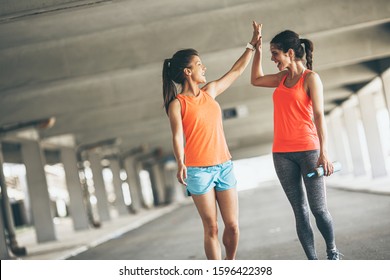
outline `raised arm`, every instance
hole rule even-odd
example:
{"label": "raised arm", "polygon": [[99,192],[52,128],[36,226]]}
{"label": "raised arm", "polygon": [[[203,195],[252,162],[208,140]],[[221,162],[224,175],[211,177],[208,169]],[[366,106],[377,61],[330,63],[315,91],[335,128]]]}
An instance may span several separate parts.
{"label": "raised arm", "polygon": [[173,151],[175,156],[178,167],[177,176],[178,179],[181,184],[186,185],[185,180],[187,176],[187,169],[184,163],[184,145],[183,132],[181,112],[181,106],[179,100],[174,99],[169,106],[168,113],[172,134],[173,147]]}
{"label": "raised arm", "polygon": [[[206,91],[214,98],[225,91],[243,72],[249,63],[252,56],[253,49],[246,48],[244,52],[236,62],[235,62],[230,70],[220,78],[205,85],[203,88]],[[254,47],[258,41],[259,35],[259,26],[254,20],[252,23],[253,29],[253,33],[251,41],[250,39],[250,44]]]}
{"label": "raised arm", "polygon": [[317,164],[324,166],[324,173],[327,177],[333,173],[333,166],[331,162],[328,158],[327,147],[327,131],[325,119],[324,114],[323,101],[323,86],[320,78],[317,73],[311,72],[307,77],[307,83],[308,91],[310,95],[312,102],[314,118],[314,121],[319,139],[320,145],[320,153],[319,158]]}
{"label": "raised arm", "polygon": [[273,74],[265,75],[262,68],[262,57],[263,53],[262,46],[262,24],[259,24],[259,39],[256,45],[256,49],[252,64],[251,75],[251,83],[253,86],[264,87],[276,87],[278,86],[282,76],[283,76],[282,72],[276,73],[278,74]]}

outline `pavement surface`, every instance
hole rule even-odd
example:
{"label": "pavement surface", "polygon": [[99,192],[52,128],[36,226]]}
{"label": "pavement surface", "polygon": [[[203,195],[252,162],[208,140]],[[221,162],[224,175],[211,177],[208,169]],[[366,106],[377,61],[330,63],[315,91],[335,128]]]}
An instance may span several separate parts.
{"label": "pavement surface", "polygon": [[[109,221],[103,223],[101,227],[80,231],[73,231],[71,218],[55,219],[55,225],[58,241],[37,244],[33,227],[17,228],[17,243],[27,249],[27,255],[21,257],[11,256],[12,259],[31,260],[63,260],[67,259],[82,260],[154,260],[180,260],[205,259],[203,248],[203,232],[200,220],[191,199],[189,198],[183,202],[141,211],[136,214],[114,217]],[[328,178],[328,206],[333,217],[337,244],[347,260],[390,260],[390,177],[372,180],[367,178],[354,178],[336,176]],[[304,260],[305,256],[296,235],[294,218],[289,204],[278,182],[272,181],[263,183],[260,187],[239,191],[240,215],[240,241],[237,259],[246,260]],[[323,241],[312,219],[318,255],[320,259],[326,259]],[[221,223],[220,230],[224,229]]]}

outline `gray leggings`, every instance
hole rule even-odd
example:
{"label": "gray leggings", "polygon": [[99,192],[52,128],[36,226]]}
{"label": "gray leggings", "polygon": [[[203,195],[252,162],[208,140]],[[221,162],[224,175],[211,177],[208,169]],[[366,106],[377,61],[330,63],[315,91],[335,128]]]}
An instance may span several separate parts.
{"label": "gray leggings", "polygon": [[[311,151],[280,153],[273,153],[273,159],[276,172],[280,182],[291,205],[295,216],[297,233],[306,255],[308,259],[317,259],[317,255],[315,249],[313,231],[311,227],[309,216],[308,200],[310,209],[314,216],[317,226],[325,241],[327,249],[335,248],[335,240],[332,221],[332,218],[327,208],[327,204],[324,177],[317,177],[307,178],[306,174],[313,170],[316,166],[319,155],[319,150],[311,150]],[[304,182],[305,188],[303,188],[302,177]]]}

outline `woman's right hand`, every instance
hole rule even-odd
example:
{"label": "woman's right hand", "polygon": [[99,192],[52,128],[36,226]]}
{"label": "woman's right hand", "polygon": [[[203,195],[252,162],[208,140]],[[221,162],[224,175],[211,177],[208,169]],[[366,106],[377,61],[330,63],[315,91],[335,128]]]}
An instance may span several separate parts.
{"label": "woman's right hand", "polygon": [[320,155],[317,162],[317,166],[322,166],[324,170],[324,176],[329,176],[333,174],[334,173],[334,169],[333,164],[328,158],[326,154],[320,153]]}
{"label": "woman's right hand", "polygon": [[252,38],[250,42],[251,45],[255,47],[257,47],[258,42],[261,37],[261,30],[262,24],[259,24],[255,21],[252,22],[253,29],[253,33]]}
{"label": "woman's right hand", "polygon": [[256,45],[254,45],[257,50],[261,51],[262,45],[262,24],[258,24],[256,23],[257,26],[256,27],[258,31],[258,39],[256,43]]}
{"label": "woman's right hand", "polygon": [[180,163],[182,164],[178,164],[178,167],[177,178],[180,183],[186,186],[188,184],[185,181],[187,177],[187,169],[184,163]]}

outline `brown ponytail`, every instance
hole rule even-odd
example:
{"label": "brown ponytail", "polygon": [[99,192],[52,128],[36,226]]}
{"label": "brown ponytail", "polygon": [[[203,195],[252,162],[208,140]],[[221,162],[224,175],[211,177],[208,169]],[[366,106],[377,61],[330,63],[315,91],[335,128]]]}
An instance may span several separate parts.
{"label": "brown ponytail", "polygon": [[306,64],[307,68],[311,70],[313,69],[312,65],[313,61],[313,56],[312,54],[313,50],[314,50],[312,41],[311,41],[307,39],[300,39],[300,42],[304,44],[305,48],[306,58]]}
{"label": "brown ponytail", "polygon": [[184,69],[189,67],[191,60],[192,56],[198,56],[198,52],[193,49],[185,49],[177,52],[173,55],[171,59],[165,59],[163,65],[162,75],[163,85],[163,97],[164,107],[167,114],[168,112],[169,104],[176,98],[177,92],[177,88],[175,83],[183,86],[185,80]]}
{"label": "brown ponytail", "polygon": [[172,102],[175,98],[177,94],[177,89],[169,74],[170,63],[171,59],[165,59],[163,65],[162,75],[163,79],[163,100],[166,113],[168,114],[168,110],[170,102]]}

